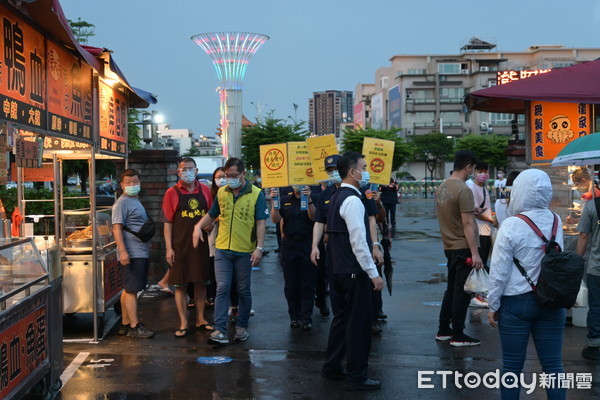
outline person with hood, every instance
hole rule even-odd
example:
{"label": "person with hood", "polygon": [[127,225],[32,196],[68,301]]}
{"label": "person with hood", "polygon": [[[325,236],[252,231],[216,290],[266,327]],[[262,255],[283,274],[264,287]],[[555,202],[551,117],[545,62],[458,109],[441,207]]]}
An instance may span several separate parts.
{"label": "person with hood", "polygon": [[508,207],[510,203],[510,194],[512,187],[514,181],[519,174],[519,171],[512,171],[508,176],[506,180],[506,185],[499,190],[495,205],[496,219],[498,223],[499,227],[507,217],[507,213]]}
{"label": "person with hood", "polygon": [[[535,299],[531,286],[515,265],[513,258],[518,260],[534,283],[537,283],[541,268],[541,260],[544,255],[541,239],[527,223],[514,215],[523,214],[532,220],[547,238],[551,237],[555,214],[548,209],[552,196],[552,186],[549,176],[543,171],[536,169],[529,169],[520,173],[513,183],[508,213],[509,217],[503,222],[497,235],[491,260],[488,322],[493,327],[498,327],[501,341],[503,359],[502,374],[513,373],[519,376],[523,368],[527,352],[528,340],[532,336],[543,371],[551,376],[564,372],[562,361],[562,346],[566,309],[546,310],[540,308]],[[547,389],[548,399],[563,399],[567,396],[565,389],[556,384]],[[520,387],[505,387],[501,385],[501,399],[519,399]],[[562,222],[558,216],[558,226],[555,241],[563,248]]]}

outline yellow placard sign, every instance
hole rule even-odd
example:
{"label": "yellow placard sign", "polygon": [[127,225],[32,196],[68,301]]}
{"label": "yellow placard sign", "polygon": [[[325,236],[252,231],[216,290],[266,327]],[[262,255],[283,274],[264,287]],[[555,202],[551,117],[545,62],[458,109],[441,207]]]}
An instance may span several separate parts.
{"label": "yellow placard sign", "polygon": [[289,185],[311,185],[315,183],[314,174],[310,154],[306,142],[288,142],[287,144],[289,165],[288,163],[289,179]]}
{"label": "yellow placard sign", "polygon": [[286,143],[281,143],[277,144],[260,145],[260,152],[261,167],[262,179],[262,183],[263,187],[282,187],[289,186],[288,179],[288,168],[287,145]]}
{"label": "yellow placard sign", "polygon": [[307,144],[311,159],[315,182],[325,181],[329,179],[324,167],[324,159],[328,157],[339,153],[336,144],[334,135],[322,135],[324,136],[319,136],[307,138],[306,143]]}
{"label": "yellow placard sign", "polygon": [[390,180],[395,143],[393,141],[368,137],[365,137],[363,144],[363,153],[365,156],[367,166],[367,170],[370,175],[370,183],[373,183],[383,185],[388,185]]}

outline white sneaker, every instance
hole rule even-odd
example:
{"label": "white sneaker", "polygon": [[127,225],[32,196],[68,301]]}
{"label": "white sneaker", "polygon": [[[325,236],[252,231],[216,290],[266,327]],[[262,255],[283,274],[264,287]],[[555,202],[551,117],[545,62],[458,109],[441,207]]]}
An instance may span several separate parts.
{"label": "white sneaker", "polygon": [[207,341],[210,344],[227,344],[230,342],[229,341],[228,337],[218,330],[215,330],[215,331],[211,333]]}
{"label": "white sneaker", "polygon": [[236,327],[235,340],[238,341],[245,341],[248,339],[249,335],[246,329],[245,329],[241,327]]}
{"label": "white sneaker", "polygon": [[488,304],[485,297],[478,295],[471,299],[470,306],[473,307],[487,308],[488,306]]}

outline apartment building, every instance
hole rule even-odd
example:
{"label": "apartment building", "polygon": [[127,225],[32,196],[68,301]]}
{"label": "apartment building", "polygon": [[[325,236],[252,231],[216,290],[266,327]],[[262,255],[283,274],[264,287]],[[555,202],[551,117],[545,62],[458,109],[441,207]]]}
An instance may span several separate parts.
{"label": "apartment building", "polygon": [[309,101],[309,131],[313,134],[319,136],[329,134],[333,134],[339,139],[341,127],[349,123],[353,122],[353,93],[349,91],[326,90],[328,91],[314,92],[312,97]]}

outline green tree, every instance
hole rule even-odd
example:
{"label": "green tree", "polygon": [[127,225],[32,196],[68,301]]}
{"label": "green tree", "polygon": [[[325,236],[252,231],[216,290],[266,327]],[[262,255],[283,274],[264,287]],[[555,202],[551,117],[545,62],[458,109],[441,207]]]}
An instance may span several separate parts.
{"label": "green tree", "polygon": [[458,139],[455,146],[456,150],[470,150],[476,153],[479,159],[486,162],[491,166],[499,168],[503,168],[507,166],[507,157],[505,152],[508,146],[509,137],[502,135],[468,135]]}
{"label": "green tree", "polygon": [[369,137],[389,140],[395,142],[393,159],[392,164],[392,170],[397,170],[399,166],[407,161],[412,153],[412,146],[397,135],[400,129],[382,130],[375,130],[371,128],[354,130],[346,128],[344,131],[344,136],[341,142],[341,147],[342,153],[349,151],[354,151],[362,154],[364,138]]}
{"label": "green tree", "polygon": [[420,161],[425,162],[431,177],[436,169],[437,165],[442,162],[449,159],[453,153],[453,141],[438,131],[433,131],[428,134],[411,136],[410,140],[413,146],[413,153],[411,161]]}
{"label": "green tree", "polygon": [[281,143],[293,141],[304,141],[309,133],[305,126],[305,121],[295,121],[290,124],[283,120],[274,118],[273,115],[274,111],[270,111],[265,117],[258,120],[256,125],[243,128],[241,141],[242,147],[242,156],[245,164],[251,169],[257,169],[260,165],[260,145],[268,144]]}
{"label": "green tree", "polygon": [[88,38],[95,36],[94,25],[84,20],[82,21],[80,16],[77,21],[68,20],[68,22],[76,39],[82,44],[88,45]]}
{"label": "green tree", "polygon": [[200,151],[198,147],[192,145],[183,155],[182,153],[182,157],[186,157],[201,156]]}
{"label": "green tree", "polygon": [[140,116],[141,112],[137,109],[133,108],[129,108],[128,119],[128,145],[129,151],[133,150],[137,150],[141,149],[141,138],[140,134],[141,128],[135,123],[140,121]]}

